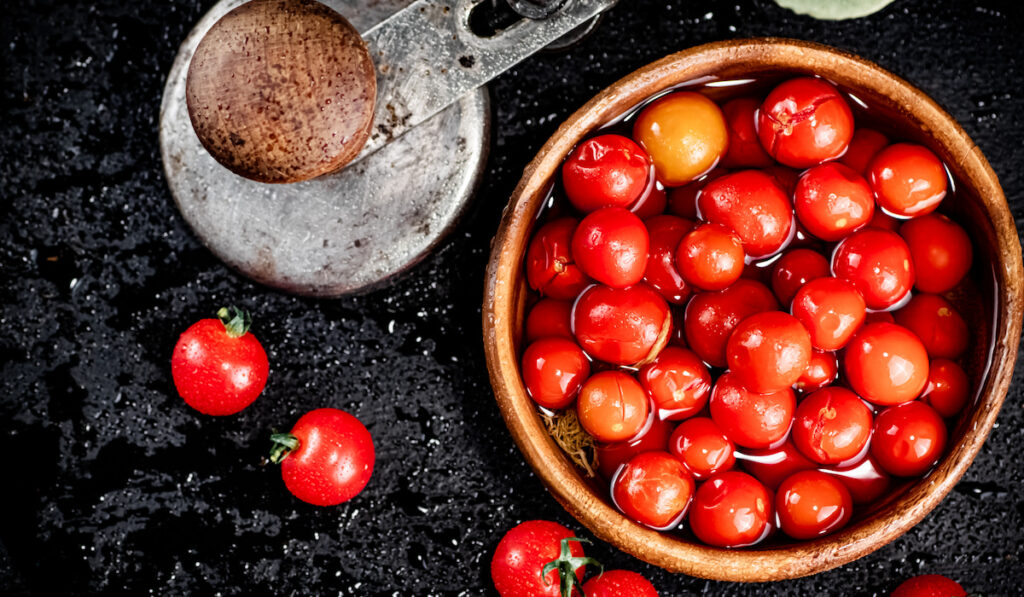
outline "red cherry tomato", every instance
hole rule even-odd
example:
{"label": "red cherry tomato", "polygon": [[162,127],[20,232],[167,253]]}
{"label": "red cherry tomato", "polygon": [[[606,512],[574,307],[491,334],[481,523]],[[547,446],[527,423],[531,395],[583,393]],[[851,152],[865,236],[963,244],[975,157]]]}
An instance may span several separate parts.
{"label": "red cherry tomato", "polygon": [[836,88],[822,79],[809,77],[788,79],[771,91],[762,104],[758,113],[758,130],[760,141],[769,154],[782,164],[796,168],[807,168],[839,157],[847,150],[853,135],[854,125],[852,113],[846,101]]}
{"label": "red cherry tomato", "polygon": [[942,456],[947,440],[947,432],[943,420],[933,408],[920,401],[912,401],[885,409],[876,417],[871,446],[871,453],[883,469],[894,476],[921,476],[934,466]]}
{"label": "red cherry tomato", "polygon": [[609,286],[621,288],[635,284],[642,280],[647,265],[649,248],[649,235],[641,219],[623,208],[612,207],[599,209],[587,215],[580,223],[573,235],[571,250],[577,264],[586,275]]}
{"label": "red cherry tomato", "polygon": [[622,442],[606,443],[600,443],[595,447],[598,457],[598,467],[599,471],[605,479],[610,481],[620,466],[639,453],[654,451],[667,451],[669,447],[669,439],[674,427],[674,423],[666,420],[661,420],[656,417],[651,417],[650,426],[645,428],[638,436]]}
{"label": "red cherry tomato", "polygon": [[906,221],[895,218],[887,214],[880,209],[876,209],[872,218],[867,227],[888,230],[894,232],[899,232],[900,227]]}
{"label": "red cherry tomato", "polygon": [[643,220],[663,214],[665,212],[668,202],[666,190],[657,181],[653,180],[649,183],[648,189],[643,192],[636,202],[629,207],[630,212]]}
{"label": "red cherry tomato", "polygon": [[218,319],[203,319],[190,326],[179,338],[172,353],[171,364],[172,379],[179,394],[189,406],[204,414],[218,416],[230,415],[239,412],[256,400],[265,387],[269,371],[268,359],[262,345],[248,329],[251,319],[248,313],[235,307],[219,309]]}
{"label": "red cherry tomato", "polygon": [[729,439],[739,446],[756,449],[769,448],[783,440],[789,432],[793,419],[796,402],[793,390],[787,387],[781,390],[766,394],[755,393],[745,388],[740,382],[735,372],[727,372],[718,378],[713,388],[710,403],[710,415],[713,420]]}
{"label": "red cherry tomato", "polygon": [[668,193],[668,209],[671,214],[690,220],[697,220],[697,196],[707,183],[722,176],[728,174],[728,170],[721,168],[716,168],[704,176],[685,185],[670,189]]}
{"label": "red cherry tomato", "polygon": [[810,168],[799,178],[794,195],[794,205],[797,218],[812,235],[829,242],[837,241],[853,231],[866,226],[874,214],[875,202],[873,192],[862,176],[850,168],[840,163],[832,162]]}
{"label": "red cherry tomato", "polygon": [[852,514],[853,503],[849,492],[842,482],[822,472],[811,470],[797,473],[783,481],[776,494],[775,504],[781,529],[788,535],[796,539],[810,539],[829,534],[845,526]]}
{"label": "red cherry tomato", "polygon": [[802,324],[795,317],[780,311],[769,311],[753,315],[740,322],[727,342],[727,361],[731,370],[747,388],[755,392],[770,393],[788,389],[795,384],[810,363],[811,349],[810,336]]}
{"label": "red cherry tomato", "polygon": [[957,363],[946,359],[934,359],[929,366],[929,379],[925,389],[921,396],[921,400],[932,407],[942,416],[948,418],[957,415],[966,405],[970,396],[970,383],[966,373]]}
{"label": "red cherry tomato", "polygon": [[612,484],[612,496],[615,504],[627,517],[659,530],[675,527],[682,519],[694,493],[694,480],[683,464],[668,452],[643,452],[630,459],[617,475]]}
{"label": "red cherry tomato", "polygon": [[792,304],[792,313],[805,327],[810,335],[812,346],[822,350],[838,350],[844,347],[864,321],[866,313],[865,301],[855,287],[847,281],[831,277],[823,277],[809,282],[797,292]]}
{"label": "red cherry tomato", "polygon": [[272,438],[276,445],[271,457],[272,461],[281,465],[282,477],[287,488],[298,499],[317,506],[332,506],[348,501],[362,491],[371,478],[375,459],[375,453],[371,435],[357,418],[341,410],[330,408],[320,408],[307,413],[298,420],[289,434],[276,434]]}
{"label": "red cherry tomato", "polygon": [[852,392],[842,387],[827,387],[811,394],[801,401],[796,410],[792,438],[794,445],[808,458],[820,464],[831,465],[846,465],[863,452],[871,435],[873,419],[871,410]]}
{"label": "red cherry tomato", "polygon": [[692,292],[692,288],[685,281],[675,265],[675,252],[682,239],[694,226],[692,221],[669,215],[657,215],[645,221],[650,237],[650,254],[644,276],[644,281],[660,292],[667,301],[674,304],[683,304]]}
{"label": "red cherry tomato", "polygon": [[562,178],[567,199],[580,211],[588,213],[604,207],[628,207],[638,199],[647,186],[651,170],[651,165],[647,154],[629,138],[614,134],[606,134],[590,138],[578,145],[563,165]]}
{"label": "red cherry tomato", "polygon": [[773,515],[771,496],[763,485],[752,476],[738,471],[727,471],[714,476],[702,484],[697,490],[690,508],[689,521],[694,534],[703,542],[718,547],[741,547],[756,544],[770,532],[769,522]]}
{"label": "red cherry tomato", "polygon": [[586,353],[596,359],[617,365],[640,366],[654,360],[666,344],[671,333],[672,321],[668,305],[658,292],[642,283],[623,289],[617,289],[599,285],[592,286],[579,297],[572,310],[572,329],[577,340]]}
{"label": "red cherry tomato", "polygon": [[675,257],[676,267],[686,282],[704,290],[720,290],[730,285],[740,277],[743,271],[745,256],[740,238],[727,228],[716,224],[702,224],[695,228],[685,236],[678,246]]}
{"label": "red cherry tomato", "polygon": [[813,349],[810,361],[804,372],[795,384],[795,388],[803,392],[813,392],[831,384],[838,377],[838,362],[834,352]]}
{"label": "red cherry tomato", "polygon": [[832,271],[834,276],[849,281],[862,295],[868,308],[878,310],[886,309],[898,303],[908,295],[915,281],[915,272],[909,249],[901,237],[894,232],[868,227],[852,233],[839,243],[832,256]]}
{"label": "red cherry tomato", "polygon": [[915,294],[908,304],[894,313],[896,323],[907,328],[920,338],[930,358],[956,359],[966,352],[969,341],[969,331],[965,320],[950,302],[937,294]]}
{"label": "red cherry tomato", "polygon": [[635,120],[632,136],[648,153],[654,164],[658,179],[666,186],[677,186],[688,183],[710,171],[724,155],[728,142],[728,131],[719,106],[700,93],[684,91],[662,96],[644,107]]}
{"label": "red cherry tomato", "polygon": [[590,374],[590,363],[583,352],[574,341],[562,338],[551,337],[541,339],[529,345],[524,352],[522,362],[522,373],[525,385],[529,395],[538,405],[551,409],[562,409],[572,403],[583,383]]}
{"label": "red cherry tomato", "polygon": [[697,206],[701,219],[721,225],[735,232],[742,242],[744,252],[754,258],[765,257],[776,253],[784,247],[791,238],[793,229],[793,208],[788,198],[772,177],[758,170],[746,170],[725,175],[707,183],[697,196]]}
{"label": "red cherry tomato", "polygon": [[592,578],[583,585],[582,590],[585,597],[659,597],[657,592],[653,585],[640,574],[624,570],[604,571],[601,575]]}
{"label": "red cherry tomato", "polygon": [[[575,534],[564,526],[550,521],[535,520],[523,522],[507,532],[498,544],[491,562],[491,578],[500,597],[561,597],[559,573],[558,567],[542,576],[543,567],[548,563],[560,559],[561,546],[564,539],[575,538]],[[584,552],[581,542],[567,541],[571,556],[577,558],[584,558]],[[585,576],[586,566],[581,564],[573,570],[576,583]]]}
{"label": "red cherry tomato", "polygon": [[827,467],[820,470],[837,478],[844,484],[850,493],[854,504],[869,504],[876,501],[888,490],[891,480],[890,476],[881,469],[869,454],[858,463],[844,467]]}
{"label": "red cherry tomato", "polygon": [[848,150],[839,160],[841,162],[863,176],[866,172],[870,162],[879,151],[889,143],[888,137],[875,130],[864,128],[857,128],[854,132]]}
{"label": "red cherry tomato", "polygon": [[729,168],[758,168],[773,165],[773,159],[766,153],[759,140],[756,128],[756,112],[760,103],[757,99],[748,97],[735,99],[723,104],[722,109],[729,132],[729,139],[728,148],[721,162],[722,166]]}
{"label": "red cherry tomato", "polygon": [[874,404],[885,406],[903,403],[917,398],[926,385],[928,378],[928,358],[925,348],[917,336],[902,326],[885,323],[874,323],[863,326],[847,345],[843,358],[844,371],[849,385],[859,396]]}
{"label": "red cherry tomato", "polygon": [[713,475],[733,468],[735,460],[733,443],[715,423],[712,419],[704,417],[695,417],[682,422],[673,432],[669,441],[669,452],[676,457],[697,480],[706,479]]}
{"label": "red cherry tomato", "polygon": [[717,292],[708,292],[695,294],[687,306],[683,324],[688,346],[703,360],[712,366],[722,368],[727,367],[726,350],[727,342],[734,329],[743,319],[760,312],[777,310],[779,305],[771,291],[763,284],[752,280],[740,279],[724,290]]}
{"label": "red cherry tomato", "polygon": [[786,441],[780,447],[756,450],[747,450],[737,453],[737,459],[741,460],[743,467],[752,474],[768,488],[774,491],[785,479],[799,471],[815,469],[816,465],[800,453],[790,441]]}
{"label": "red cherry tomato", "polygon": [[946,194],[948,182],[946,170],[937,156],[922,145],[898,142],[883,149],[871,160],[867,172],[868,181],[874,192],[879,206],[892,215],[907,217],[922,216],[935,210]]}
{"label": "red cherry tomato", "polygon": [[544,298],[536,303],[527,316],[525,326],[525,341],[529,343],[544,337],[560,337],[570,339],[574,339],[571,329],[571,316],[572,302],[548,298]]}
{"label": "red cherry tomato", "polygon": [[526,256],[526,273],[529,286],[543,295],[557,299],[568,300],[573,299],[592,282],[576,264],[571,253],[571,243],[573,234],[577,227],[577,220],[570,218],[563,218],[546,223],[535,234],[530,243]]}
{"label": "red cherry tomato", "polygon": [[805,284],[815,279],[830,276],[829,261],[817,251],[802,248],[787,251],[777,261],[772,269],[771,278],[772,287],[781,304],[790,305],[798,290]]}
{"label": "red cherry tomato", "polygon": [[640,384],[631,376],[620,371],[605,371],[591,376],[584,384],[580,390],[577,402],[577,412],[580,423],[587,432],[599,441],[606,442],[620,442],[634,437],[640,432],[647,421],[650,410],[649,400]]}
{"label": "red cherry tomato", "polygon": [[939,294],[947,292],[955,287],[964,277],[970,269],[973,257],[973,249],[970,239],[964,229],[945,216],[937,214],[930,214],[907,221],[900,229],[900,233],[908,245],[917,274],[916,287],[919,291]]}
{"label": "red cherry tomato", "polygon": [[891,597],[968,597],[966,590],[958,583],[946,577],[939,575],[921,575],[909,579],[901,584],[892,592]]}
{"label": "red cherry tomato", "polygon": [[644,389],[652,399],[657,410],[659,418],[674,420],[685,419],[699,412],[707,403],[712,384],[711,376],[706,366],[693,352],[684,348],[670,346],[663,349],[656,359],[639,370],[639,380]]}

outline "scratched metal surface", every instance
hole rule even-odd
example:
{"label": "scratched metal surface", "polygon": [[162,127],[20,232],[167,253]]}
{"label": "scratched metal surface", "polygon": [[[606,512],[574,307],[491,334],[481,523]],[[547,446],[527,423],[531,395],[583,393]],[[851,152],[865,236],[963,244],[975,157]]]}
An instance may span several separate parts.
{"label": "scratched metal surface", "polygon": [[[483,183],[461,221],[435,252],[389,287],[361,296],[324,301],[279,293],[237,275],[206,250],[179,214],[164,181],[157,137],[159,101],[178,46],[212,1],[74,3],[34,0],[6,4],[0,26],[3,54],[0,88],[0,444],[4,459],[4,516],[0,517],[0,593],[14,595],[97,594],[491,595],[487,562],[502,532],[524,519],[547,517],[585,534],[543,488],[515,448],[493,402],[481,351],[479,314],[484,268],[500,213],[526,162],[566,116],[611,81],[672,51],[707,41],[750,35],[784,35],[831,43],[876,61],[924,89],[959,119],[998,172],[1018,221],[1024,216],[1024,100],[1021,93],[1024,13],[1015,3],[899,0],[879,14],[849,23],[823,23],[794,15],[765,0],[674,3],[646,0],[619,3],[587,42],[565,54],[538,54],[491,85],[494,133]],[[640,571],[653,581],[662,595],[887,595],[900,579],[923,572],[948,573],[977,595],[1021,595],[1024,510],[1024,391],[1018,374],[992,435],[957,489],[918,526],[888,547],[832,572],[797,581],[760,585],[714,583],[665,573],[598,543],[587,551],[610,566]],[[270,353],[271,372],[266,394],[239,416],[215,420],[193,414],[174,394],[167,362],[177,336],[189,323],[228,302],[240,303],[256,313],[255,331]],[[378,449],[377,469],[364,494],[339,508],[317,509],[293,501],[273,468],[260,464],[271,428],[287,428],[305,411],[322,405],[348,409],[369,425]]]}

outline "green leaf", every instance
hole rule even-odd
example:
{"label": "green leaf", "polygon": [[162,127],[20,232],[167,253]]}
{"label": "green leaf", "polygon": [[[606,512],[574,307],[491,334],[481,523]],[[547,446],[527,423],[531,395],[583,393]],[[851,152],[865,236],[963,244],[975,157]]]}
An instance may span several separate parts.
{"label": "green leaf", "polygon": [[894,0],[775,0],[777,4],[794,12],[823,20],[841,20],[865,17],[878,11],[890,4]]}

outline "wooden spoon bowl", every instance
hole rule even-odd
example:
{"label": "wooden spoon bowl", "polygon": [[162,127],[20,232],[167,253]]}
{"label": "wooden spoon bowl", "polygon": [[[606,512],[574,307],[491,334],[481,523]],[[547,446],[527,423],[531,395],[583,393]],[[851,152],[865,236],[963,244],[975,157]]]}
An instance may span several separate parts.
{"label": "wooden spoon bowl", "polygon": [[[800,577],[828,570],[863,556],[894,540],[921,520],[943,499],[964,473],[990,432],[1010,383],[1020,336],[1024,279],[1017,229],[997,178],[981,152],[951,116],[917,88],[876,65],[836,49],[800,41],[769,38],[712,43],[676,53],[640,69],[608,87],[571,116],[546,143],[525,170],[501,221],[488,266],[483,311],[484,342],[491,379],[502,416],[527,460],[561,505],[598,537],[639,558],[668,570],[711,579],[735,581],[766,581]],[[929,146],[948,166],[958,186],[951,212],[975,240],[975,266],[959,304],[978,335],[966,364],[976,391],[975,398],[953,427],[947,453],[932,473],[899,486],[888,498],[864,510],[842,531],[815,541],[771,544],[750,549],[728,550],[710,547],[678,533],[661,533],[636,524],[617,511],[607,496],[607,488],[586,478],[549,436],[521,381],[519,341],[527,292],[523,272],[524,254],[538,214],[565,157],[579,141],[653,95],[683,83],[699,80],[728,80],[818,74],[866,102],[888,129]]]}

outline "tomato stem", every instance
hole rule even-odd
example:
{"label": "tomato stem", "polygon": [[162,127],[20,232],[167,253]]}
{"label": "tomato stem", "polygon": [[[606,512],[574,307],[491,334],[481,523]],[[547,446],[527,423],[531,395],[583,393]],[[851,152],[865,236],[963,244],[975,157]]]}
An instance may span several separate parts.
{"label": "tomato stem", "polygon": [[300,444],[299,440],[296,436],[289,433],[274,433],[270,438],[273,445],[270,456],[270,461],[278,465],[290,452],[298,448]]}
{"label": "tomato stem", "polygon": [[579,588],[582,595],[582,590],[579,579],[576,574],[576,568],[587,565],[597,566],[603,575],[603,565],[592,557],[572,557],[569,541],[591,544],[590,540],[574,537],[568,537],[561,540],[561,551],[559,557],[545,564],[542,570],[541,574],[545,584],[549,584],[547,578],[548,573],[557,569],[559,574],[560,582],[560,597],[572,597],[575,588]]}
{"label": "tomato stem", "polygon": [[252,322],[252,318],[249,312],[236,306],[228,306],[218,310],[217,315],[229,336],[235,338],[243,336],[249,329]]}

